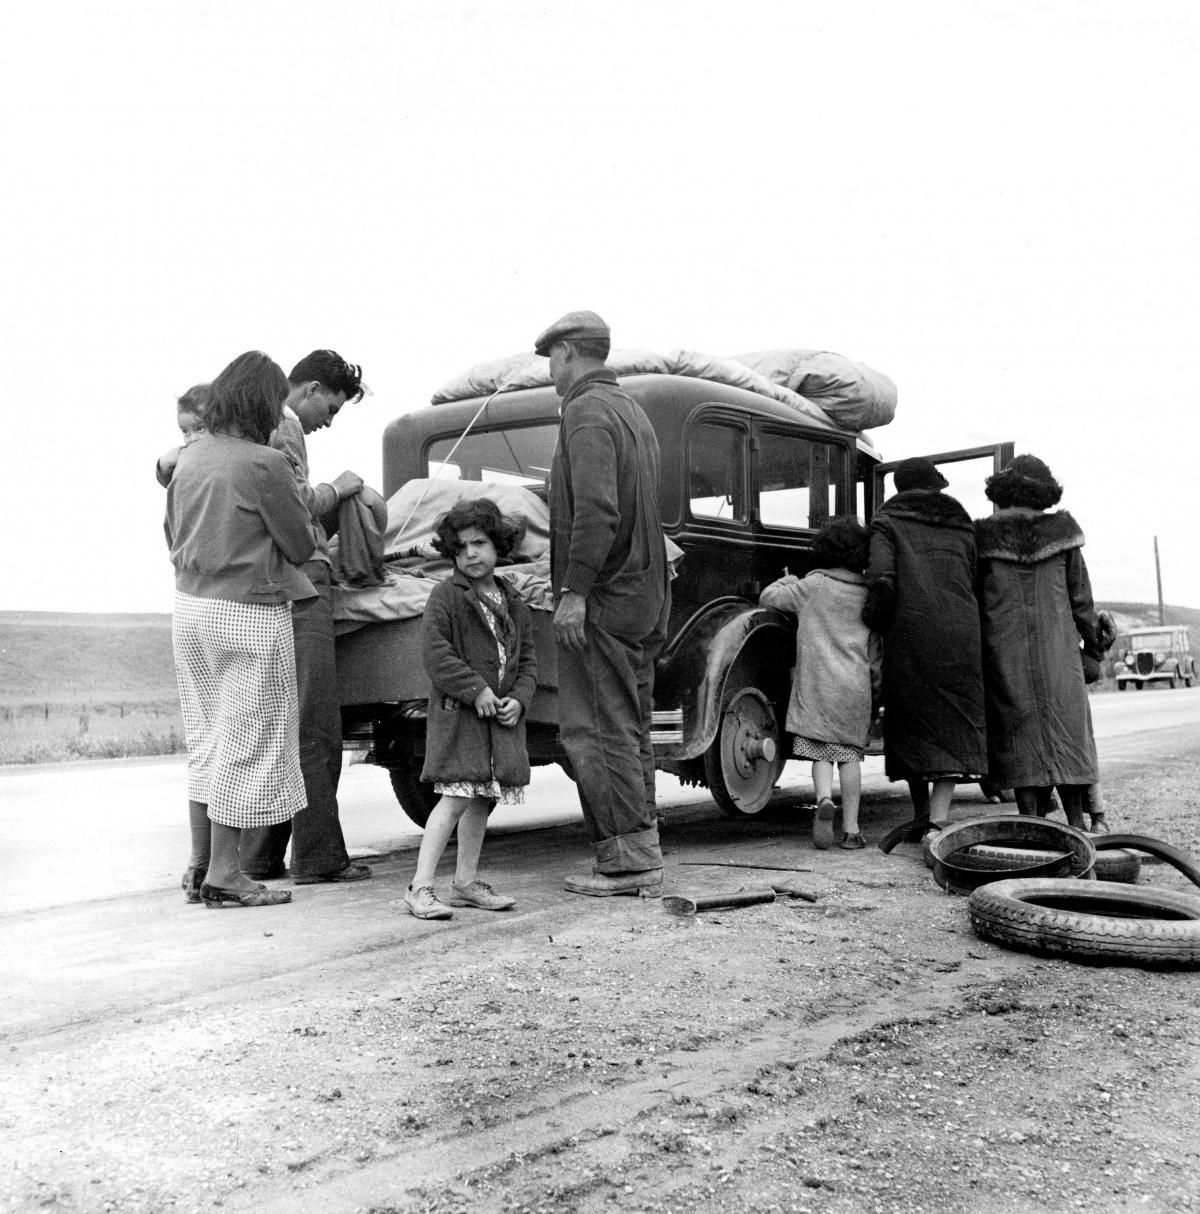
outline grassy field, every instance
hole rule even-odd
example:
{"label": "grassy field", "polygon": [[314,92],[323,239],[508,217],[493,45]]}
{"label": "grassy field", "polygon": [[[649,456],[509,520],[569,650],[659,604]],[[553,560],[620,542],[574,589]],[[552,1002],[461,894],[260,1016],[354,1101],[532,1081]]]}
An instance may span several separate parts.
{"label": "grassy field", "polygon": [[74,613],[0,612],[0,764],[39,763],[74,759],[109,758],[182,752],[184,744],[171,647],[169,614],[97,615]]}
{"label": "grassy field", "polygon": [[185,749],[178,699],[146,702],[106,701],[19,703],[0,703],[0,764],[32,764],[77,759],[114,758],[179,753]]}
{"label": "grassy field", "polygon": [[[24,612],[0,612],[0,765],[177,753],[184,750],[182,722],[177,697],[168,614],[103,614]],[[1155,606],[1133,603],[1100,603],[1117,615],[1119,627],[1158,622]],[[1191,624],[1193,651],[1200,650],[1200,612],[1190,608],[1166,607],[1166,622]]]}

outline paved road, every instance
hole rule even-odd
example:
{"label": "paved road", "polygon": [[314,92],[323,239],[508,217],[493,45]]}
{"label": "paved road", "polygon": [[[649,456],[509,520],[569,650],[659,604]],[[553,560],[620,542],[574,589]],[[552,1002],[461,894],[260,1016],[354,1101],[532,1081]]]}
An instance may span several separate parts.
{"label": "paved road", "polygon": [[[40,768],[0,767],[0,914],[143,892],[177,882],[187,857],[185,766],[180,758],[66,764]],[[1093,697],[1093,714],[1102,763],[1107,766],[1138,759],[1147,732],[1200,726],[1200,688],[1170,691],[1166,688]],[[416,848],[420,835],[396,804],[384,771],[357,763],[346,768],[341,785],[342,820],[352,854],[359,856]],[[556,768],[536,769],[526,806],[499,808],[492,819],[495,832],[514,832],[579,820],[572,783]],[[706,790],[683,787],[671,777],[659,776],[660,803],[668,814],[712,806]],[[781,795],[812,800],[807,764],[790,762],[781,781]],[[864,789],[868,799],[889,790],[879,758],[866,760]]]}

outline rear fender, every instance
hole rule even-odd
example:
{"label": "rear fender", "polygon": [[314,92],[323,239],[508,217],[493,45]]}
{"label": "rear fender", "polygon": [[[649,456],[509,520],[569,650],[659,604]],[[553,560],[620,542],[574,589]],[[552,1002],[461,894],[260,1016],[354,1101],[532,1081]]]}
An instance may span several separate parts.
{"label": "rear fender", "polygon": [[687,621],[672,640],[656,671],[655,708],[682,710],[682,740],[654,746],[657,761],[680,761],[700,756],[712,743],[718,731],[722,701],[730,676],[736,669],[741,684],[759,687],[780,709],[785,705],[795,653],[795,620],[774,609],[756,606],[743,599],[725,598],[713,601]]}

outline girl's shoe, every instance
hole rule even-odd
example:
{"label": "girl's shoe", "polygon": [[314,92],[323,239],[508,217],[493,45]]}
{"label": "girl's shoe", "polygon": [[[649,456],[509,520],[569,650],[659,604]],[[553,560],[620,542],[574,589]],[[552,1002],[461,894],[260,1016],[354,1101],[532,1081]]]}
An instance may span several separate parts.
{"label": "girl's shoe", "polygon": [[835,803],[830,798],[824,797],[818,803],[814,814],[813,825],[813,842],[816,849],[827,850],[832,847],[834,840],[833,822],[836,811]]}
{"label": "girl's shoe", "polygon": [[279,905],[291,902],[291,891],[270,891],[260,886],[255,889],[245,892],[214,886],[204,882],[200,888],[200,897],[206,906],[212,908],[222,908],[228,905],[244,907],[255,907]]}
{"label": "girl's shoe", "polygon": [[189,904],[199,904],[201,900],[201,888],[208,870],[192,866],[184,872],[181,884],[185,897],[185,901]]}
{"label": "girl's shoe", "polygon": [[839,848],[845,850],[860,850],[866,848],[866,841],[861,833],[852,833],[844,832],[841,840],[839,844]]}
{"label": "girl's shoe", "polygon": [[510,909],[515,905],[515,898],[496,894],[491,886],[481,881],[476,880],[462,886],[455,882],[451,883],[450,894],[447,900],[450,906],[457,907],[469,906],[491,911],[502,911]]}
{"label": "girl's shoe", "polygon": [[437,898],[432,885],[423,886],[414,890],[410,884],[404,896],[404,902],[408,912],[419,919],[431,920],[452,919],[452,911]]}
{"label": "girl's shoe", "polygon": [[1091,828],[1089,833],[1094,834],[1099,834],[1108,833],[1110,829],[1105,816],[1103,812],[1091,814]]}

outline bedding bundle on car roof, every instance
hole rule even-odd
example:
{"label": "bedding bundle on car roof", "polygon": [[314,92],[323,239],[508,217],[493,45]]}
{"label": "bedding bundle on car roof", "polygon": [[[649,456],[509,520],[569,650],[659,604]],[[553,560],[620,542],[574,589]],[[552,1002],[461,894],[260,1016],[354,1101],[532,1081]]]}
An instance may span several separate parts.
{"label": "bedding bundle on car roof", "polygon": [[[893,419],[897,405],[897,388],[891,379],[874,369],[831,352],[795,348],[748,353],[726,358],[678,348],[665,354],[639,349],[614,349],[607,364],[619,377],[646,374],[682,375],[742,388],[795,407],[798,411],[846,430],[860,431],[885,425]],[[529,352],[480,363],[447,381],[432,396],[433,405],[517,390],[549,386],[549,360]]]}

